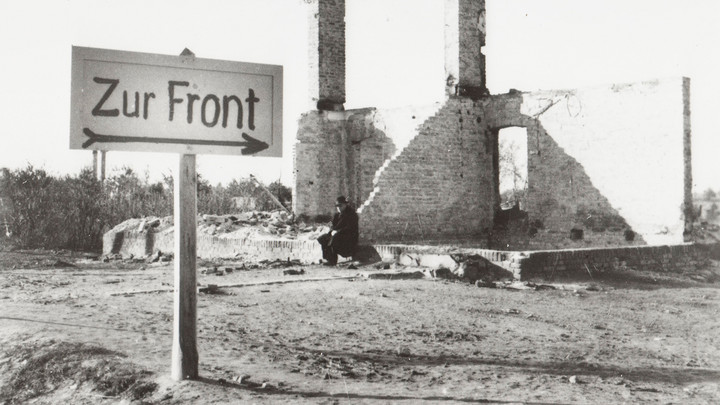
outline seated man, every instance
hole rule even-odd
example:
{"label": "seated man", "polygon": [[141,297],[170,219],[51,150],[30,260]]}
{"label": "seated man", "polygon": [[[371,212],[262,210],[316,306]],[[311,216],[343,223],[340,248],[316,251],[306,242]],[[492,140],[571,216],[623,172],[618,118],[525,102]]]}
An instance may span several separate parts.
{"label": "seated man", "polygon": [[323,253],[323,258],[327,261],[324,265],[333,266],[337,264],[338,255],[345,257],[349,257],[353,255],[357,246],[358,240],[358,215],[350,205],[346,198],[341,196],[337,198],[336,207],[337,212],[334,215],[330,232],[319,237],[318,240],[321,245]]}

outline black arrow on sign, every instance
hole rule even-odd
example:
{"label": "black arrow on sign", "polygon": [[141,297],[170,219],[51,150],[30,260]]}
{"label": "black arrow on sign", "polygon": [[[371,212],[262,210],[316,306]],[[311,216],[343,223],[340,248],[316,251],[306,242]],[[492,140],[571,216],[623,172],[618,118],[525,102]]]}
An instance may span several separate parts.
{"label": "black arrow on sign", "polygon": [[84,128],[83,132],[89,139],[82,144],[82,148],[86,148],[95,143],[111,142],[124,143],[153,143],[174,144],[197,145],[222,146],[239,147],[244,147],[241,151],[241,155],[249,155],[257,153],[268,148],[268,144],[252,137],[245,133],[242,133],[242,137],[247,142],[190,139],[170,138],[137,137],[97,134],[88,128]]}

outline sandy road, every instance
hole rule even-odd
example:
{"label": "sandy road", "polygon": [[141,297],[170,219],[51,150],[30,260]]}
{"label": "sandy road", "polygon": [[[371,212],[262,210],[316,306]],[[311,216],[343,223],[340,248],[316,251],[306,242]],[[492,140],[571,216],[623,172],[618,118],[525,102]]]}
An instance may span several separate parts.
{"label": "sandy road", "polygon": [[[448,403],[481,402],[514,403],[717,403],[720,399],[720,291],[717,284],[697,283],[691,286],[593,284],[557,285],[555,290],[527,290],[487,289],[449,281],[340,279],[364,271],[305,266],[303,275],[283,276],[283,267],[237,271],[223,276],[199,275],[199,283],[224,285],[293,279],[330,278],[334,280],[222,288],[215,294],[200,294],[198,304],[198,328],[201,380],[174,384],[168,381],[172,322],[172,294],[166,292],[130,295],[111,295],[119,292],[171,288],[171,266],[127,269],[97,268],[87,264],[78,268],[0,270],[0,342],[3,346],[48,340],[93,343],[128,355],[128,360],[153,371],[161,386],[151,399],[160,403],[304,403]],[[112,404],[120,399],[102,399]]]}

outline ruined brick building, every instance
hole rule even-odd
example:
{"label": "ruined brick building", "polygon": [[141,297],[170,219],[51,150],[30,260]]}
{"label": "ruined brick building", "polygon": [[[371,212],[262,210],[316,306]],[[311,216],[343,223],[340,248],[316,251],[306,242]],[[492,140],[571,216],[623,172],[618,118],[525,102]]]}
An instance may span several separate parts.
{"label": "ruined brick building", "polygon": [[[347,194],[360,210],[361,240],[371,243],[408,243],[467,242],[479,247],[502,249],[536,249],[621,246],[683,243],[693,225],[684,207],[691,207],[691,182],[689,79],[677,78],[572,90],[559,90],[491,95],[485,86],[485,0],[445,0],[445,39],[446,101],[440,106],[414,106],[386,111],[373,108],[345,110],[345,0],[317,0],[309,2],[311,95],[317,107],[300,118],[295,150],[294,211],[311,217],[332,213],[334,197]],[[506,127],[523,127],[527,131],[528,187],[523,215],[508,217],[500,208],[498,132]]]}

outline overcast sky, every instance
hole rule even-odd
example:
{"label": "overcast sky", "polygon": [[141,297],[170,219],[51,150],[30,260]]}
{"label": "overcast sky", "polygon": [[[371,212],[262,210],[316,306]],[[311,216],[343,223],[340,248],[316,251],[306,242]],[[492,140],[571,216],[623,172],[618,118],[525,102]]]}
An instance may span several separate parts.
{"label": "overcast sky", "polygon": [[[284,65],[284,155],[282,159],[215,156],[199,156],[198,170],[215,184],[252,173],[267,182],[279,179],[292,185],[292,152],[298,116],[309,108],[307,93],[307,29],[305,0],[212,0],[196,1],[4,0],[0,2],[0,48],[3,54],[0,117],[3,121],[0,166],[18,168],[30,163],[54,173],[76,173],[82,166],[91,164],[91,152],[68,150],[71,45],[176,55],[187,47],[199,57]],[[569,0],[487,0],[487,84],[493,94],[513,88],[525,91],[541,89],[564,89],[677,76],[691,77],[694,182],[697,189],[720,188],[718,175],[720,144],[716,122],[720,89],[720,33],[714,21],[720,13],[720,0],[617,0],[591,1]],[[443,96],[443,0],[347,0],[347,107],[388,107],[439,102]],[[155,179],[173,172],[178,157],[168,154],[109,152],[108,171],[127,165]]]}

